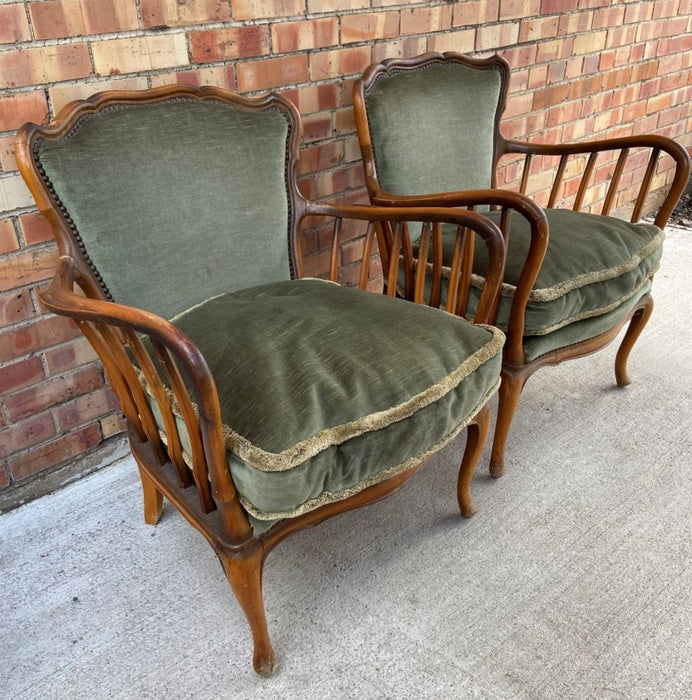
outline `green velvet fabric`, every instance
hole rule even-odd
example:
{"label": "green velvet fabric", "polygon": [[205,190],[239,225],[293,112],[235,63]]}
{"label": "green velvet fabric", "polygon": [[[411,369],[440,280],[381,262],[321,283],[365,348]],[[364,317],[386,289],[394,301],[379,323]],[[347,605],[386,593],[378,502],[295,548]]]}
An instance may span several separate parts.
{"label": "green velvet fabric", "polygon": [[335,500],[339,500],[411,466],[437,450],[458,433],[481,408],[498,386],[503,336],[497,329],[474,325],[449,314],[404,301],[315,280],[298,280],[259,286],[214,298],[181,315],[175,323],[199,346],[209,364],[218,387],[230,468],[244,506],[257,520],[268,521],[294,516]]}
{"label": "green velvet fabric", "polygon": [[642,287],[638,290],[628,299],[614,309],[606,313],[569,324],[549,334],[529,337],[525,337],[523,345],[527,361],[531,361],[548,352],[575,344],[595,337],[619,325],[626,317],[643,296],[650,292],[652,285],[651,281],[647,280]]}
{"label": "green velvet fabric", "polygon": [[[652,224],[633,224],[616,218],[558,209],[546,209],[550,234],[548,250],[526,308],[525,333],[527,337],[548,335],[570,324],[610,313],[632,298],[641,296],[641,291],[660,263],[664,233]],[[527,253],[530,241],[530,227],[524,218],[514,212],[511,219],[505,282],[497,317],[497,326],[506,329],[514,293]],[[479,277],[474,282],[471,307],[478,296],[478,290],[487,261],[486,247],[479,244],[473,270]],[[456,233],[449,229],[443,233],[444,260],[451,262]],[[499,224],[499,212],[489,212],[488,216]]]}
{"label": "green velvet fabric", "polygon": [[287,236],[289,218],[285,166],[288,121],[279,110],[253,112],[219,102],[178,99],[150,105],[116,106],[84,119],[73,134],[60,142],[43,142],[39,157],[59,198],[64,203],[86,245],[88,253],[117,301],[153,311],[167,318],[214,295],[270,281],[287,280],[290,276]]}
{"label": "green velvet fabric", "polygon": [[447,191],[486,188],[491,186],[496,112],[501,88],[501,76],[498,69],[477,69],[459,64],[432,64],[417,70],[402,71],[379,77],[365,97],[366,106],[379,183],[389,193],[403,195],[430,194]]}

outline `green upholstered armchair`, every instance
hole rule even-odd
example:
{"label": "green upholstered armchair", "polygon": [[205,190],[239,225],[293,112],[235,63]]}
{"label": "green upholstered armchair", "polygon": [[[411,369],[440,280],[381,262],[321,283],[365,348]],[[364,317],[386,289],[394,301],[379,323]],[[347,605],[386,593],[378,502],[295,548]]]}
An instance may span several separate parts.
{"label": "green upholstered armchair", "polygon": [[[487,401],[499,385],[503,334],[492,326],[476,324],[429,305],[416,305],[394,297],[395,284],[384,294],[367,291],[375,250],[411,249],[409,220],[417,223],[441,252],[442,222],[455,228],[460,244],[480,235],[489,269],[474,320],[488,321],[503,276],[504,244],[499,228],[480,215],[443,208],[393,208],[333,205],[308,202],[295,186],[301,124],[295,107],[277,95],[249,100],[218,89],[172,86],[139,92],[107,92],[67,105],[48,126],[24,125],[16,139],[16,153],[22,174],[57,237],[60,259],[58,272],[42,299],[49,310],[73,318],[101,357],[127,420],[130,445],[141,474],[146,522],[158,522],[164,496],[212,545],[249,622],[254,642],[254,668],[269,676],[277,665],[267,630],[262,594],[262,568],[267,553],[287,535],[336,514],[378,500],[398,488],[430,456],[468,427],[468,438],[457,485],[458,504],[464,517],[474,514],[469,485],[490,425]],[[349,229],[360,223],[365,227],[359,289],[338,285],[340,244]],[[329,280],[303,279],[300,224],[331,245]],[[397,279],[400,255],[385,264],[385,277]],[[425,281],[408,254],[406,277]],[[441,275],[442,262],[439,254],[432,262]],[[470,265],[458,254],[459,270]],[[329,229],[315,228],[325,219]]]}
{"label": "green upholstered armchair", "polygon": [[[504,452],[510,426],[525,382],[538,368],[592,353],[610,343],[625,324],[630,323],[615,358],[616,384],[628,385],[627,357],[652,312],[651,282],[661,256],[664,227],[689,178],[689,158],[683,147],[662,136],[638,136],[566,145],[539,145],[504,139],[499,128],[508,89],[509,66],[499,55],[478,60],[455,53],[431,53],[410,59],[391,59],[370,66],[353,88],[356,122],[371,202],[384,206],[441,205],[482,209],[500,226],[507,243],[506,273],[497,309],[496,324],[507,333],[490,470],[495,477],[504,473]],[[675,178],[652,224],[638,222],[661,155],[675,159]],[[546,209],[540,207],[526,195],[533,158],[555,157],[557,166]],[[520,193],[495,188],[497,162],[505,154],[524,154]],[[586,195],[595,178],[597,160],[609,151],[613,161],[599,214],[583,212]],[[621,184],[638,189],[630,223],[609,215]],[[568,172],[575,193],[572,209],[556,208]],[[482,279],[482,256],[476,257],[471,294]],[[445,263],[452,259],[453,242],[444,236]],[[445,281],[440,297],[443,301],[449,286]]]}

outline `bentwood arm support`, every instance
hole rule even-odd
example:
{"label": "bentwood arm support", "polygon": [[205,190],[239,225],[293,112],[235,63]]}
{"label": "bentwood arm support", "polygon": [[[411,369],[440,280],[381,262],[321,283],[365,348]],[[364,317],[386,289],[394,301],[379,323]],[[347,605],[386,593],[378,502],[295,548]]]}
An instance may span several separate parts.
{"label": "bentwood arm support", "polygon": [[[329,276],[334,282],[337,278],[338,254],[340,242],[340,233],[343,220],[353,219],[368,222],[362,257],[359,286],[364,289],[368,279],[371,256],[376,238],[382,262],[387,294],[395,296],[400,265],[403,265],[404,295],[415,302],[423,303],[426,272],[432,275],[431,296],[426,303],[438,307],[442,272],[442,223],[452,224],[457,226],[456,252],[450,271],[450,288],[455,291],[448,296],[446,306],[448,312],[465,315],[473,255],[474,236],[466,234],[470,231],[480,236],[488,249],[488,273],[474,318],[477,323],[491,322],[504,271],[505,249],[502,233],[494,223],[475,212],[428,206],[424,209],[411,207],[353,206],[307,203],[305,215],[330,217],[334,219],[331,262]],[[421,240],[431,247],[431,263],[426,265],[427,255],[413,257],[410,223],[422,224]]]}
{"label": "bentwood arm support", "polygon": [[688,183],[690,172],[690,159],[686,149],[671,139],[658,135],[641,135],[571,144],[536,144],[515,140],[504,141],[504,154],[524,154],[523,172],[520,191],[525,194],[528,184],[533,156],[560,156],[559,162],[552,185],[548,203],[549,208],[554,205],[561,191],[568,162],[572,156],[589,156],[584,159],[573,207],[576,212],[581,209],[600,154],[619,151],[617,161],[613,169],[600,213],[607,216],[612,209],[624,174],[646,163],[646,169],[637,194],[631,217],[633,224],[640,219],[647,196],[651,190],[658,163],[662,155],[669,155],[675,161],[675,171],[672,182],[653,222],[661,229],[665,226],[674,208]]}
{"label": "bentwood arm support", "polygon": [[[241,508],[225,457],[216,385],[204,358],[196,346],[173,324],[155,314],[130,306],[84,297],[72,290],[80,276],[77,264],[67,256],[61,256],[58,270],[50,286],[40,297],[50,311],[73,319],[90,342],[104,364],[110,382],[133,433],[139,441],[150,445],[159,466],[172,462],[178,480],[177,487],[184,489],[195,484],[198,500],[189,505],[201,516],[218,509],[229,541],[241,543],[250,536],[247,520]],[[183,419],[191,451],[189,467],[184,457],[179,425],[174,416],[174,407]],[[164,430],[160,430],[153,412],[153,405],[159,411]]]}

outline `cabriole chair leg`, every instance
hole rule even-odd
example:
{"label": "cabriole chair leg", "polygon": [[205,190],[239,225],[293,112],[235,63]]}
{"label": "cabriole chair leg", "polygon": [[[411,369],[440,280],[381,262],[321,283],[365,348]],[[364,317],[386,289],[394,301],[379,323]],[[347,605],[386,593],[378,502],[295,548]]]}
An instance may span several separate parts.
{"label": "cabriole chair leg", "polygon": [[462,516],[468,518],[474,515],[476,511],[470,492],[470,487],[472,478],[484,448],[490,425],[490,410],[487,404],[476,416],[473,423],[468,426],[466,446],[462,460],[457,485],[457,496],[459,506]]}
{"label": "cabriole chair leg", "polygon": [[627,370],[627,362],[631,351],[639,336],[646,325],[653,311],[654,304],[652,296],[646,295],[642,301],[642,307],[635,312],[616,354],[615,369],[616,382],[619,387],[624,387],[630,384],[630,381]]}
{"label": "cabriole chair leg", "polygon": [[528,376],[524,375],[516,376],[509,374],[503,370],[498,397],[498,408],[490,462],[490,475],[499,479],[504,473],[505,469],[504,456],[507,439],[520,397]]}
{"label": "cabriole chair leg", "polygon": [[225,572],[237,599],[249,623],[254,643],[253,666],[257,674],[264,677],[271,677],[277,669],[277,659],[269,638],[262,592],[262,576],[265,554],[261,545],[251,551],[235,556],[218,553]]}

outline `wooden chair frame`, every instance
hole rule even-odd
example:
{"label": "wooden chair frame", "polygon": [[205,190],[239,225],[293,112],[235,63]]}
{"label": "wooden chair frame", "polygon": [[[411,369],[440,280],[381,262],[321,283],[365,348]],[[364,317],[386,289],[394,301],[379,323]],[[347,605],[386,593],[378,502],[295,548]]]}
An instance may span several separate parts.
{"label": "wooden chair frame", "polygon": [[[541,367],[588,355],[608,345],[628,322],[628,327],[616,355],[615,374],[617,385],[623,387],[630,383],[627,371],[628,356],[653,311],[653,297],[646,294],[618,325],[591,339],[548,352],[530,361],[526,359],[523,342],[526,303],[541,268],[549,242],[548,224],[544,211],[527,196],[532,158],[544,156],[559,156],[560,160],[550,191],[548,208],[552,208],[557,200],[570,156],[587,156],[572,209],[581,211],[598,155],[607,151],[618,151],[619,155],[600,213],[605,216],[611,212],[626,163],[633,149],[644,149],[649,152],[648,164],[630,217],[633,223],[640,219],[660,156],[665,153],[675,161],[675,174],[669,189],[655,216],[654,224],[663,229],[689,181],[691,161],[686,150],[675,141],[659,135],[644,135],[559,145],[536,144],[503,138],[500,128],[500,120],[505,108],[510,76],[510,65],[499,55],[478,59],[453,52],[437,53],[433,52],[418,57],[388,59],[370,66],[354,86],[354,107],[357,131],[364,164],[366,185],[372,203],[384,206],[447,206],[473,209],[486,205],[502,211],[500,227],[507,243],[509,215],[514,210],[529,222],[531,229],[531,244],[515,291],[508,324],[498,410],[489,472],[497,478],[504,473],[504,457],[507,438],[523,387],[530,376]],[[424,195],[400,195],[383,190],[379,181],[364,97],[381,76],[443,63],[460,64],[478,69],[500,71],[501,87],[495,116],[491,188]],[[501,157],[513,154],[524,154],[523,169],[519,192],[496,188],[496,168]]]}
{"label": "wooden chair frame", "polygon": [[[259,675],[270,676],[276,668],[276,656],[269,638],[262,595],[262,575],[265,558],[276,545],[292,533],[343,512],[375,502],[398,489],[419,468],[420,464],[342,501],[326,505],[298,517],[281,521],[260,537],[255,536],[230,474],[222,434],[222,423],[216,386],[205,359],[196,346],[172,323],[152,313],[109,300],[97,270],[87,256],[79,233],[50,185],[36,154],[41,141],[65,139],[82,119],[114,104],[145,104],[174,99],[222,101],[246,110],[280,110],[291,124],[286,157],[290,215],[288,242],[292,277],[304,275],[298,235],[300,222],[317,217],[333,218],[329,279],[337,281],[342,220],[351,219],[368,222],[359,286],[367,288],[375,239],[384,254],[394,246],[411,247],[407,221],[426,221],[436,241],[441,240],[441,223],[457,224],[460,239],[473,239],[468,230],[480,235],[488,247],[491,270],[474,320],[488,322],[504,271],[504,243],[498,227],[477,214],[441,208],[387,208],[379,206],[343,206],[307,201],[298,190],[296,178],[301,129],[299,114],[293,105],[276,94],[250,100],[213,87],[168,86],[145,91],[107,91],[67,105],[49,125],[26,124],[18,133],[15,148],[19,168],[39,208],[51,226],[58,243],[59,266],[50,287],[40,295],[48,310],[74,319],[100,357],[126,417],[129,442],[139,469],[143,489],[145,522],[155,525],[161,516],[164,496],[207,539],[219,558],[233,590],[247,618],[254,642],[253,666]],[[475,511],[469,486],[489,429],[489,411],[486,405],[471,421],[458,479],[457,494],[461,514],[469,518]],[[190,438],[192,463],[186,463],[172,408],[176,403]],[[145,392],[157,402],[165,427],[163,440]],[[396,279],[398,256],[387,259],[384,275]],[[417,286],[412,291],[421,302],[423,291]],[[395,285],[388,286],[388,294],[395,294]],[[459,257],[459,268],[469,265]],[[185,385],[193,387],[191,397]]]}

